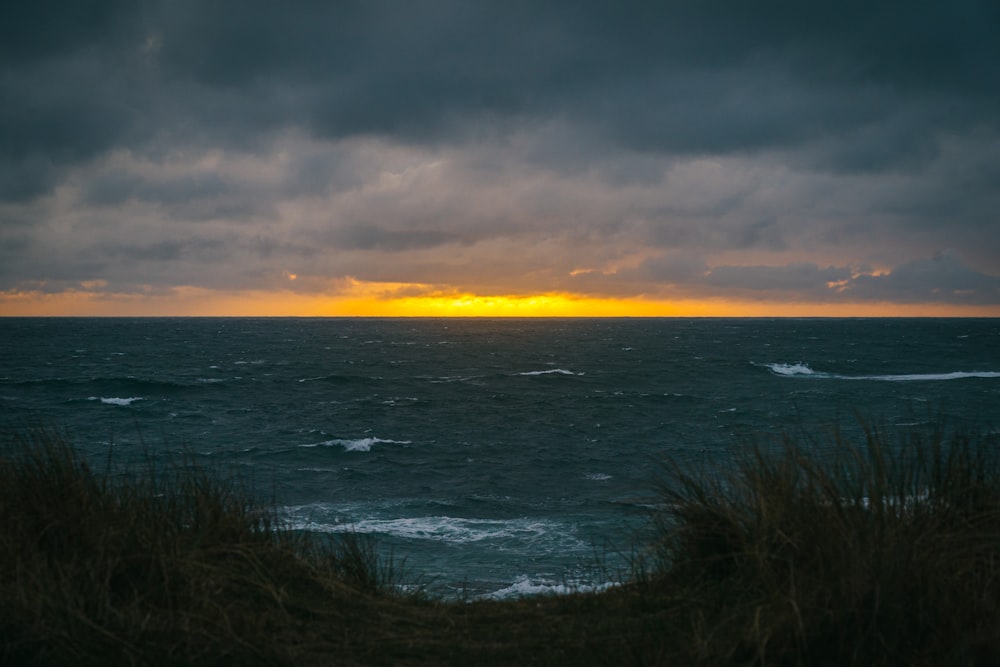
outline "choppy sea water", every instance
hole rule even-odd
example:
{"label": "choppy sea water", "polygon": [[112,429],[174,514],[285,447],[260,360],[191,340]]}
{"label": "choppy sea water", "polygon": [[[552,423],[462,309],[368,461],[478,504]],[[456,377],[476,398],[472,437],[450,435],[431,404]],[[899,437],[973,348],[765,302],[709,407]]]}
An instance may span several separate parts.
{"label": "choppy sea water", "polygon": [[653,483],[665,456],[708,467],[730,465],[750,442],[791,432],[857,431],[857,415],[895,430],[920,429],[936,423],[985,432],[1000,428],[1000,320],[978,319],[142,319],[0,319],[0,424],[9,429],[41,421],[70,431],[75,444],[93,458],[127,462],[192,453],[208,465],[249,475],[294,527],[321,533],[370,532],[416,577],[441,593],[500,597],[607,585],[624,566],[656,499]]}

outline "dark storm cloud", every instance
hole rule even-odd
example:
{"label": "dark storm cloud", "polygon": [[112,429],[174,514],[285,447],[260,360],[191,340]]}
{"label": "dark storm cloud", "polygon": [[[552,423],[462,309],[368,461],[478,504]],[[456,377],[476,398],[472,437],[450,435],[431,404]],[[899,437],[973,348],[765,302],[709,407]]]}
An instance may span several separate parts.
{"label": "dark storm cloud", "polygon": [[908,302],[939,302],[973,304],[1000,304],[1000,277],[981,273],[967,268],[954,253],[946,252],[929,259],[916,260],[901,265],[887,275],[862,275],[853,280],[847,290],[851,297],[868,300]]}
{"label": "dark storm cloud", "polygon": [[82,203],[100,206],[108,206],[119,205],[131,199],[169,204],[186,199],[199,199],[231,193],[232,189],[225,181],[221,174],[213,172],[184,174],[172,179],[153,182],[144,179],[137,174],[123,170],[104,174],[92,180],[81,194]]}
{"label": "dark storm cloud", "polygon": [[22,63],[74,52],[92,47],[96,43],[118,42],[120,24],[138,4],[127,0],[98,0],[86,3],[68,2],[64,0],[37,0],[30,3],[17,3],[5,8],[4,21],[0,26],[0,56],[5,62]]}
{"label": "dark storm cloud", "polygon": [[770,298],[783,293],[802,301],[825,302],[844,300],[914,303],[993,304],[1000,302],[1000,278],[975,271],[962,264],[954,253],[942,253],[936,257],[908,262],[883,275],[848,267],[821,267],[807,263],[776,267],[754,266],[722,266],[713,268],[701,283],[708,288],[724,288],[726,293],[733,294],[741,291],[753,295],[766,295]]}
{"label": "dark storm cloud", "polygon": [[720,287],[728,290],[741,289],[771,293],[778,291],[793,291],[813,295],[819,290],[826,289],[831,282],[842,281],[850,278],[850,271],[842,268],[832,267],[821,268],[814,264],[804,263],[779,267],[763,266],[722,266],[714,268],[705,278],[704,284],[713,287]]}
{"label": "dark storm cloud", "polygon": [[349,250],[370,250],[374,249],[390,251],[396,251],[420,248],[430,248],[440,246],[455,240],[454,235],[442,231],[431,229],[386,230],[372,224],[341,228],[332,238],[338,247]]}
{"label": "dark storm cloud", "polygon": [[221,258],[224,242],[218,239],[194,238],[181,242],[169,240],[138,246],[130,244],[110,244],[101,249],[101,254],[117,260],[129,262],[161,262],[174,261],[187,257],[202,261],[213,261]]}
{"label": "dark storm cloud", "polygon": [[738,265],[722,265],[710,267],[697,258],[685,256],[666,256],[647,261],[636,269],[621,271],[609,276],[586,272],[574,276],[571,283],[574,289],[610,296],[643,294],[647,296],[703,298],[721,294],[751,300],[786,300],[815,303],[860,302],[943,303],[971,305],[994,305],[1000,302],[1000,277],[969,269],[954,252],[943,252],[934,257],[907,262],[886,273],[874,273],[871,267],[831,266],[822,267],[813,263],[792,263],[784,266]]}
{"label": "dark storm cloud", "polygon": [[64,167],[94,157],[124,140],[134,115],[121,94],[130,83],[124,62],[134,34],[132,26],[136,3],[101,0],[90,3],[42,0],[5,7],[0,27],[0,97],[5,101],[0,107],[0,199],[19,199],[36,196],[50,190],[64,174]]}
{"label": "dark storm cloud", "polygon": [[462,120],[559,114],[636,149],[709,153],[785,146],[828,133],[883,128],[886,155],[872,155],[870,141],[863,141],[866,152],[831,155],[845,166],[868,166],[920,158],[919,139],[927,131],[997,124],[1000,96],[1000,8],[988,1],[892,3],[708,2],[623,3],[433,2],[216,2],[53,2],[25,3],[5,23],[2,46],[4,99],[3,152],[8,161],[38,153],[70,162],[123,142],[149,141],[165,128],[175,141],[236,127],[234,142],[254,140],[244,133],[273,131],[292,124],[331,138],[370,133],[418,142],[443,140],[463,133]]}
{"label": "dark storm cloud", "polygon": [[[917,160],[929,149],[912,148],[928,141],[927,130],[960,129],[972,124],[996,125],[1000,79],[1000,47],[995,39],[1000,12],[993,3],[837,3],[824,8],[798,2],[550,3],[455,3],[340,2],[305,12],[283,7],[212,4],[214,11],[170,7],[163,12],[160,61],[166,79],[248,90],[258,85],[285,92],[234,114],[251,122],[298,122],[322,136],[339,137],[368,132],[418,142],[448,140],[463,132],[461,120],[560,115],[636,150],[705,153],[753,150],[794,145],[817,136],[874,128],[878,137],[858,135],[859,147],[870,153],[871,139],[887,137],[883,156],[861,155],[856,162],[864,166]],[[838,163],[850,165],[851,155],[834,155]],[[271,115],[257,111],[261,107],[282,108]]]}
{"label": "dark storm cloud", "polygon": [[[115,275],[120,281],[229,286],[244,278],[263,288],[293,264],[319,277],[385,277],[428,284],[472,284],[493,291],[570,288],[624,295],[686,289],[689,294],[782,294],[801,298],[998,303],[990,271],[1000,264],[1000,5],[993,1],[804,3],[787,1],[675,0],[670,2],[386,1],[155,0],[79,2],[40,0],[7,8],[0,29],[0,237],[6,241],[2,288],[49,276],[81,281]],[[956,248],[964,259],[922,260],[941,248]],[[890,268],[877,275],[852,269],[869,263]],[[747,252],[745,262],[712,256]]]}

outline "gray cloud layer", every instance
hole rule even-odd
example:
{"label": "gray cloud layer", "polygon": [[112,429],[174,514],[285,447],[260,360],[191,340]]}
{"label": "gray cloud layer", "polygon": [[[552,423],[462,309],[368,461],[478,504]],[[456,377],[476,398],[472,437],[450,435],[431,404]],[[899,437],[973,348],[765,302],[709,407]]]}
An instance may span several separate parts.
{"label": "gray cloud layer", "polygon": [[656,3],[400,1],[285,2],[227,1],[64,2],[41,0],[9,9],[0,28],[0,247],[0,289],[64,289],[100,279],[111,292],[188,285],[223,289],[288,287],[287,273],[298,273],[297,289],[323,289],[343,276],[497,294],[565,290],[612,296],[775,298],[826,302],[878,300],[1000,305],[1000,5],[992,1],[815,3],[706,0]]}

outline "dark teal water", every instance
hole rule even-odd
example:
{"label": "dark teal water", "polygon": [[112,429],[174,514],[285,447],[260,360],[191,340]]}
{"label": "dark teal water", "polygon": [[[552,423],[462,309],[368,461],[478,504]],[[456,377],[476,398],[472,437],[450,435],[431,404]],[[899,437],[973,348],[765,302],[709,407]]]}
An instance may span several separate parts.
{"label": "dark teal water", "polygon": [[323,532],[351,530],[375,533],[385,548],[406,559],[406,568],[443,592],[504,595],[605,584],[613,575],[594,566],[597,553],[611,571],[625,563],[622,553],[656,501],[652,483],[664,456],[724,468],[752,440],[788,432],[822,433],[837,424],[856,433],[856,413],[900,432],[937,423],[986,431],[1000,427],[1000,320],[826,319],[782,320],[736,319],[0,319],[0,424],[14,428],[40,419],[70,431],[77,446],[102,461],[111,448],[118,462],[175,457],[188,450],[212,465],[250,475],[296,527]]}

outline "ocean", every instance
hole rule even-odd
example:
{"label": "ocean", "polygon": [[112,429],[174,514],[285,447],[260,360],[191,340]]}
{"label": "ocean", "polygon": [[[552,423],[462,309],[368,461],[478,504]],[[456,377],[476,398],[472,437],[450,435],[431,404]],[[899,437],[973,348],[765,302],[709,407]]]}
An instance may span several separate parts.
{"label": "ocean", "polygon": [[504,319],[0,318],[0,425],[8,431],[40,422],[66,431],[90,460],[125,465],[191,456],[208,467],[246,477],[295,529],[327,534],[351,531],[373,534],[410,577],[442,595],[504,597],[607,586],[626,568],[633,549],[640,548],[665,459],[712,470],[732,465],[747,447],[789,434],[807,434],[816,448],[830,447],[833,428],[857,435],[861,419],[896,432],[942,426],[994,433],[1000,425],[1000,319]]}

